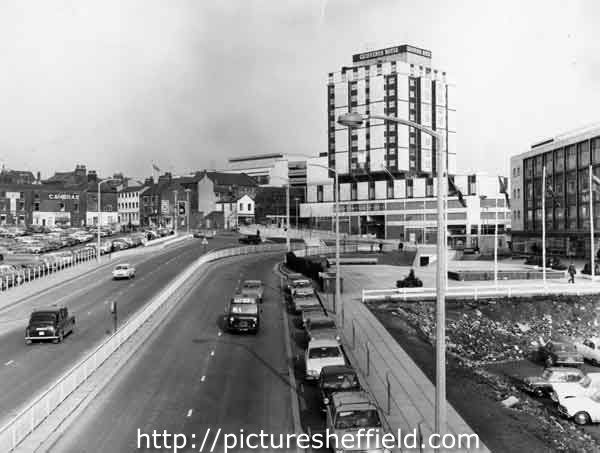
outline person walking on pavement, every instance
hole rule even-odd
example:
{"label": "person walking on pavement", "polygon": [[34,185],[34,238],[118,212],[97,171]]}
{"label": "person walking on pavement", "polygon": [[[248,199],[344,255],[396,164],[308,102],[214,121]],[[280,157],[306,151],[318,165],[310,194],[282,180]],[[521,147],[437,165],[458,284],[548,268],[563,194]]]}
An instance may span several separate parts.
{"label": "person walking on pavement", "polygon": [[379,242],[379,252],[382,253],[383,253],[383,242]]}
{"label": "person walking on pavement", "polygon": [[568,271],[569,277],[568,283],[575,283],[574,278],[576,271],[575,267],[572,262],[568,267]]}

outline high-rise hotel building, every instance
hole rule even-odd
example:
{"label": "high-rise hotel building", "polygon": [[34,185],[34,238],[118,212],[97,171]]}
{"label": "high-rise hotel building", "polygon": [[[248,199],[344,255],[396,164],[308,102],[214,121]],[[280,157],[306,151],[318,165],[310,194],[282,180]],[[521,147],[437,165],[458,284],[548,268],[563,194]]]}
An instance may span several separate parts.
{"label": "high-rise hotel building", "polygon": [[374,119],[367,122],[362,127],[349,129],[336,123],[339,114],[353,111],[368,115],[387,115],[413,121],[446,135],[448,152],[447,159],[449,174],[456,173],[456,104],[455,87],[446,82],[446,73],[432,68],[430,51],[406,45],[352,55],[353,65],[330,74],[327,88],[328,102],[328,164],[342,174],[344,183],[365,182],[372,179],[386,181],[383,165],[394,175],[425,175],[436,171],[436,144],[430,136],[412,128]]}
{"label": "high-rise hotel building", "polygon": [[[353,55],[352,64],[329,74],[326,88],[328,133],[327,149],[306,163],[306,202],[301,205],[300,214],[311,226],[321,229],[333,229],[335,195],[333,184],[333,173],[322,167],[334,168],[339,176],[340,230],[348,234],[373,234],[377,237],[422,243],[436,242],[437,218],[436,210],[437,180],[436,143],[426,134],[407,126],[372,118],[378,114],[410,120],[445,134],[447,145],[447,168],[455,183],[461,190],[469,206],[465,208],[452,193],[447,202],[448,236],[450,245],[477,247],[487,240],[497,219],[502,237],[510,219],[503,195],[498,192],[498,177],[472,173],[456,175],[456,87],[447,80],[445,72],[432,67],[431,51],[407,45],[402,45]],[[361,128],[349,128],[336,124],[339,115],[352,111],[372,116]]]}

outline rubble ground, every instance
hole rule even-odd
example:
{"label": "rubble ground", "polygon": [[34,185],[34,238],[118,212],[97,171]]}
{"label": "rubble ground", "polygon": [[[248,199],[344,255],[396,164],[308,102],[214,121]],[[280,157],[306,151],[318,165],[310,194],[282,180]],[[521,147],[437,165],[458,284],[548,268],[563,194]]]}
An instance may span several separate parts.
{"label": "rubble ground", "polygon": [[[473,380],[487,382],[487,392],[502,408],[502,401],[509,401],[511,409],[535,418],[544,428],[545,434],[552,443],[554,451],[600,451],[600,427],[594,425],[581,428],[570,421],[559,417],[550,401],[535,399],[521,390],[518,384],[524,376],[541,374],[543,367],[538,361],[535,352],[540,342],[558,338],[576,341],[599,335],[600,299],[596,296],[546,296],[531,298],[518,298],[475,301],[447,301],[447,341],[449,356],[457,358],[462,367],[469,369]],[[384,311],[406,321],[422,339],[431,344],[435,342],[435,302],[384,302],[367,304],[380,318]],[[586,371],[600,371],[597,367],[585,366]]]}

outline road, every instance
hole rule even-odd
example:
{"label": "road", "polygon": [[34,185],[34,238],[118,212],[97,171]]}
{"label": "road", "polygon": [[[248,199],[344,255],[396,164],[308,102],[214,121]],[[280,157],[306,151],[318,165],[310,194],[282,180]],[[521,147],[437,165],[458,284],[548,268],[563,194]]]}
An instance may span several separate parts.
{"label": "road", "polygon": [[[114,254],[113,262],[130,262],[136,266],[137,274],[136,279],[125,281],[112,281],[110,267],[91,272],[77,279],[0,313],[0,326],[3,332],[0,336],[0,389],[0,424],[13,414],[33,396],[47,387],[87,352],[96,345],[112,331],[113,321],[108,309],[110,301],[117,300],[119,323],[123,321],[145,304],[188,265],[203,253],[204,247],[199,240],[189,240],[160,250],[120,259]],[[75,334],[66,337],[63,344],[40,343],[25,345],[24,331],[31,308],[59,304],[67,307],[76,317]],[[233,236],[211,239],[208,249],[234,245],[237,240]]]}
{"label": "road", "polygon": [[[271,434],[294,433],[294,424],[288,367],[291,363],[286,354],[283,305],[277,278],[271,271],[281,255],[239,257],[215,263],[211,268],[184,297],[177,309],[139,352],[66,431],[50,450],[54,452],[143,451],[169,451],[152,448],[137,448],[137,430],[149,435],[154,431],[185,434],[188,443],[185,451],[199,451],[205,435],[210,427],[204,451],[209,451],[219,427],[221,434],[215,443],[215,451],[223,451],[223,434],[258,433],[262,430]],[[221,330],[226,305],[239,282],[244,279],[261,279],[266,285],[261,315],[261,328],[257,336],[225,333]],[[227,451],[250,451],[250,449],[233,448]]]}

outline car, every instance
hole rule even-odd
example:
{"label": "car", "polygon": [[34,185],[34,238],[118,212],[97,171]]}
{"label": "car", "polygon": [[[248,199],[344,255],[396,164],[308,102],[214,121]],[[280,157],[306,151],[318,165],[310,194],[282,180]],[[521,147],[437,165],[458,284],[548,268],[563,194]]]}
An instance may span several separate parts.
{"label": "car", "polygon": [[193,233],[193,237],[196,238],[204,238],[206,237],[204,233],[202,231],[198,230],[194,230]]}
{"label": "car", "polygon": [[247,235],[240,238],[239,239],[239,243],[243,244],[256,245],[261,244],[262,240],[260,236],[254,235]]}
{"label": "car", "polygon": [[226,311],[226,327],[228,331],[247,332],[258,333],[260,322],[260,312],[258,308],[258,303],[256,298],[237,294],[232,298]]}
{"label": "car", "polygon": [[326,366],[322,368],[318,386],[319,386],[320,401],[323,407],[327,406],[330,402],[331,396],[334,393],[343,392],[358,391],[362,390],[356,371],[349,365]]}
{"label": "car", "polygon": [[578,367],[583,365],[583,356],[577,350],[573,343],[566,341],[558,341],[550,340],[538,347],[538,358],[545,363],[546,367],[551,367],[557,365],[569,366],[574,367]]}
{"label": "car", "polygon": [[523,389],[528,392],[540,397],[548,396],[552,390],[554,384],[567,382],[576,383],[580,381],[585,377],[585,373],[580,368],[556,367],[549,367],[544,370],[541,376],[530,376],[523,379]]}
{"label": "car", "polygon": [[305,325],[305,327],[309,340],[320,339],[333,339],[339,342],[341,339],[339,331],[338,332],[334,319],[324,314],[312,313],[314,314],[308,316]]}
{"label": "car", "polygon": [[301,317],[299,323],[301,328],[305,328],[307,323],[308,319],[313,316],[320,316],[325,314],[324,308],[320,305],[309,305],[302,307],[300,315]]}
{"label": "car", "polygon": [[130,248],[130,244],[122,239],[112,240],[112,249],[113,251],[122,250]]}
{"label": "car", "polygon": [[586,339],[582,342],[576,342],[575,347],[582,356],[584,360],[587,360],[593,364],[593,365],[600,366],[600,337],[592,337]]}
{"label": "car", "polygon": [[136,271],[134,267],[129,264],[125,263],[123,264],[119,264],[113,269],[112,274],[114,280],[121,279],[130,279],[135,278]]}
{"label": "car", "polygon": [[567,398],[559,398],[557,409],[558,409],[559,414],[568,419],[572,419],[577,425],[585,425],[591,423],[596,423],[600,422],[600,390],[591,395],[579,396]]}
{"label": "car", "polygon": [[338,340],[332,339],[316,339],[310,341],[305,352],[305,379],[314,381],[319,379],[322,368],[326,366],[339,365],[347,365]]}
{"label": "car", "polygon": [[240,289],[240,293],[245,296],[251,297],[255,297],[259,303],[263,303],[264,288],[263,284],[261,280],[245,280],[242,284]]}
{"label": "car", "polygon": [[302,310],[308,307],[317,307],[321,308],[321,305],[315,294],[312,288],[310,290],[306,289],[299,289],[294,291],[291,297],[291,305],[292,311],[296,314],[300,314]]}
{"label": "car", "polygon": [[569,398],[579,396],[591,395],[600,389],[600,373],[589,373],[581,379],[575,382],[560,382],[552,384],[552,391],[550,394],[551,398],[554,402],[558,402],[562,398]]}
{"label": "car", "polygon": [[51,307],[46,309],[40,309],[36,310],[31,313],[28,325],[25,331],[25,339],[27,344],[31,344],[33,341],[46,340],[51,340],[55,343],[62,342],[67,335],[73,333],[75,325],[75,317],[69,314],[68,309],[64,307]]}
{"label": "car", "polygon": [[[390,453],[388,449],[384,448],[382,440],[385,434],[377,405],[371,399],[365,391],[353,391],[351,392],[339,392],[331,394],[331,402],[326,407],[326,427],[329,433],[334,434],[338,440],[344,439],[343,443],[339,441],[334,451],[337,453],[348,452]],[[373,434],[368,437],[363,434],[368,430]]]}
{"label": "car", "polygon": [[288,280],[284,289],[285,293],[290,297],[292,293],[295,289],[304,288],[313,288],[312,282],[301,274],[292,274],[294,277],[288,276]]}

